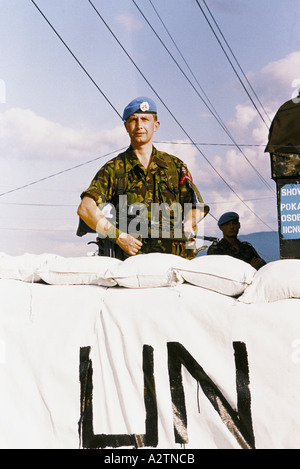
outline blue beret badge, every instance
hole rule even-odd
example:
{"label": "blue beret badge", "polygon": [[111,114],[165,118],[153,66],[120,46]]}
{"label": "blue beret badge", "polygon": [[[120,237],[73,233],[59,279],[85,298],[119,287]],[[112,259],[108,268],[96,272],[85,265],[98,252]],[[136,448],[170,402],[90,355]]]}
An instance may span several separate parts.
{"label": "blue beret badge", "polygon": [[123,121],[126,121],[132,114],[137,113],[149,113],[156,114],[157,110],[155,102],[149,98],[141,96],[143,97],[140,97],[136,98],[127,105],[124,110],[123,115]]}
{"label": "blue beret badge", "polygon": [[238,220],[239,222],[239,215],[235,212],[226,212],[220,217],[218,221],[218,225],[219,227],[224,224],[228,222],[234,220]]}
{"label": "blue beret badge", "polygon": [[146,101],[144,101],[144,102],[140,104],[140,109],[142,112],[146,112],[149,111],[150,107],[148,102]]}

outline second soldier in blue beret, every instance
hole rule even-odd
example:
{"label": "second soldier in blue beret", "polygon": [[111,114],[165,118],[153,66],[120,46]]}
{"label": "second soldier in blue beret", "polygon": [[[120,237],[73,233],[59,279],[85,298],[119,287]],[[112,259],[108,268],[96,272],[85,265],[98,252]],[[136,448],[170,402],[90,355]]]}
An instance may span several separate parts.
{"label": "second soldier in blue beret", "polygon": [[218,225],[223,234],[223,239],[216,243],[214,243],[208,248],[207,255],[228,255],[244,261],[252,265],[257,270],[267,263],[259,256],[259,255],[253,246],[249,243],[245,241],[243,242],[237,238],[240,228],[239,215],[235,212],[227,212],[222,214],[218,221]]}

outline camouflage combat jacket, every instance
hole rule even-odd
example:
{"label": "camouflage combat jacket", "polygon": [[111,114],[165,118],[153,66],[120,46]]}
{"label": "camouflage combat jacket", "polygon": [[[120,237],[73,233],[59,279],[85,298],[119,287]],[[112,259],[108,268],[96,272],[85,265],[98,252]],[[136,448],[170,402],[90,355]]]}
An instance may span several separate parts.
{"label": "camouflage combat jacket", "polygon": [[218,242],[213,244],[208,248],[207,255],[228,255],[244,261],[251,264],[251,260],[255,257],[260,258],[259,254],[257,252],[253,246],[249,243],[245,241],[238,240],[238,250],[233,246],[229,242],[223,238]]}
{"label": "camouflage combat jacket", "polygon": [[[81,198],[88,196],[94,199],[98,206],[102,208],[103,204],[111,204],[116,208],[119,203],[119,195],[126,195],[128,206],[139,203],[144,204],[148,210],[148,222],[152,222],[151,203],[161,204],[165,203],[170,206],[176,202],[182,206],[195,203],[195,192],[190,184],[191,176],[185,164],[178,158],[153,148],[152,159],[147,170],[142,164],[130,146],[126,151],[106,163],[95,176],[88,189],[81,194]],[[139,253],[158,252],[170,253],[189,258],[195,257],[193,252],[170,240],[162,238],[156,239],[144,236],[142,240],[143,245]],[[124,254],[119,252],[116,244],[117,257],[124,258]],[[197,198],[199,203],[203,202],[198,191]],[[170,225],[174,222],[170,215]]]}

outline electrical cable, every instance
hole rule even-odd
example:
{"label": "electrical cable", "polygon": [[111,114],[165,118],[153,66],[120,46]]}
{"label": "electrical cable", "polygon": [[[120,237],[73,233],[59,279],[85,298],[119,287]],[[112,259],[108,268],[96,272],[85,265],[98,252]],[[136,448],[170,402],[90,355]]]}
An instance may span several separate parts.
{"label": "electrical cable", "polygon": [[250,211],[266,226],[272,231],[275,231],[271,227],[258,216],[243,200],[224,178],[216,169],[204,154],[194,142],[187,132],[179,122],[171,111],[156,91],[129,54],[116,36],[111,29],[91,0],[87,0],[90,4],[98,16],[120,46],[124,52],[141,75],[151,89],[162,103],[166,109],[170,114],[185,134],[193,143],[195,147],[200,153],[207,162],[225,184],[237,197],[248,209]]}
{"label": "electrical cable", "polygon": [[[204,99],[200,94],[179,64],[164,43],[149,21],[140,8],[137,4],[135,0],[132,1],[149,26],[165,49],[189,83],[200,98],[209,111],[214,117],[244,157],[248,163],[261,180],[266,187],[273,193],[275,193],[273,189],[257,169],[251,162],[239,146],[230,132],[222,119],[215,109],[201,86],[196,78],[194,74],[192,75],[196,80],[198,85],[208,101],[211,107],[206,103]],[[191,71],[190,67],[188,65],[172,37],[168,31],[157,11],[150,0],[149,0],[154,9],[176,47],[189,69]]]}
{"label": "electrical cable", "polygon": [[221,30],[209,8],[205,0],[202,0],[206,7],[220,34],[232,55],[240,70],[241,71],[244,78],[248,84],[251,90],[259,103],[270,123],[272,122],[272,121],[269,115],[265,109],[262,103],[254,89],[245,73],[242,68],[237,58],[232,49]]}
{"label": "electrical cable", "polygon": [[[225,143],[219,143],[201,142],[196,142],[195,141],[196,145],[203,146],[222,146],[229,147],[236,146],[236,144],[232,143],[233,144]],[[180,145],[190,145],[193,143],[189,142],[180,142],[162,141],[156,141],[155,143],[165,144]],[[264,147],[267,145],[263,144],[239,144],[240,147]]]}
{"label": "electrical cable", "polygon": [[[15,202],[0,202],[0,205],[19,206],[24,206],[45,207],[56,207],[54,208],[61,207],[77,207],[77,205],[75,204],[59,204],[37,203]],[[273,197],[255,197],[257,198],[246,199],[245,202],[255,201],[259,201],[268,200],[272,198]],[[226,204],[229,202],[227,201],[209,201],[208,200],[207,205],[217,205]]]}
{"label": "electrical cable", "polygon": [[267,129],[269,129],[269,125],[266,122],[260,111],[256,105],[253,99],[250,95],[246,87],[240,77],[237,71],[229,57],[222,44],[208,18],[200,4],[198,0],[195,1],[198,5],[202,13],[211,29],[219,44],[222,50],[231,66],[235,73],[238,79],[246,93],[254,107],[260,116],[265,125],[266,125]]}
{"label": "electrical cable", "polygon": [[[151,89],[162,103],[167,110],[185,134],[193,143],[195,147],[220,178],[222,179],[225,184],[247,208],[266,226],[272,231],[274,230],[260,218],[243,200],[214,167],[204,154],[193,141],[192,139],[185,130],[155,90],[142,72],[133,60],[101,15],[91,0],[87,0],[98,16],[113,36],[117,42]],[[116,109],[97,84],[83,66],[72,51],[41,10],[37,5],[35,1],[31,0],[31,1],[54,32],[73,57],[102,95],[120,117],[120,115]],[[84,165],[84,163],[63,171],[62,171],[41,179],[1,194],[0,196],[19,190],[58,175],[75,168]]]}
{"label": "electrical cable", "polygon": [[3,202],[5,203],[0,202],[0,205],[4,205],[21,206],[25,206],[44,207],[75,207],[78,205],[72,204],[50,204],[40,203],[36,203],[10,202]]}
{"label": "electrical cable", "polygon": [[[26,231],[43,232],[68,232],[72,231],[73,233],[73,228],[64,229],[42,228],[22,228],[22,231]],[[0,230],[11,231],[20,231],[20,229],[19,227],[15,228],[11,227],[0,227]]]}
{"label": "electrical cable", "polygon": [[75,60],[77,63],[92,82],[108,103],[114,110],[119,116],[121,119],[121,116],[117,110],[101,89],[94,80],[72,51],[53,26],[38,6],[34,0],[31,0],[31,1],[43,17],[48,24],[64,45]]}
{"label": "electrical cable", "polygon": [[213,105],[211,101],[201,85],[200,84],[198,80],[190,66],[179,48],[174,39],[170,33],[163,20],[158,11],[155,7],[152,1],[153,0],[148,0],[155,12],[158,17],[164,28],[171,40],[179,54],[182,59],[199,87],[202,92],[213,110],[220,120],[224,124],[222,120],[217,111]]}
{"label": "electrical cable", "polygon": [[7,191],[0,194],[0,197],[26,188],[31,186],[49,179],[65,173],[91,163],[97,160],[104,158],[113,154],[117,152],[119,152],[123,151],[123,150],[128,147],[124,147],[116,151],[110,152],[104,155],[95,158],[90,160],[83,163],[78,164],[69,168],[62,170],[58,172],[39,179],[13,189]]}

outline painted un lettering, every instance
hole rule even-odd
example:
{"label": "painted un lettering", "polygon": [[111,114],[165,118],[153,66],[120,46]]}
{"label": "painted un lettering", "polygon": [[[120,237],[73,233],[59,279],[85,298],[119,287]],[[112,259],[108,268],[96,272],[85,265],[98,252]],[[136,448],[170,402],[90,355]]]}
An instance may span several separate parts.
{"label": "painted un lettering", "polygon": [[[233,342],[234,355],[236,372],[237,410],[233,409],[218,387],[206,373],[201,366],[184,347],[183,345],[177,342],[167,342],[170,394],[171,398],[170,407],[173,411],[173,432],[175,443],[181,445],[188,444],[188,426],[182,370],[182,365],[200,385],[205,395],[219,416],[221,420],[237,441],[241,448],[248,449],[255,449],[255,442],[252,423],[249,369],[246,345],[242,342]],[[79,436],[83,449],[96,449],[126,447],[138,448],[147,447],[156,448],[159,442],[158,425],[158,409],[154,371],[154,349],[149,345],[144,345],[142,350],[144,382],[144,401],[146,414],[144,434],[94,434],[93,419],[93,365],[90,357],[91,347],[80,348],[80,373],[81,399],[79,427]]]}

